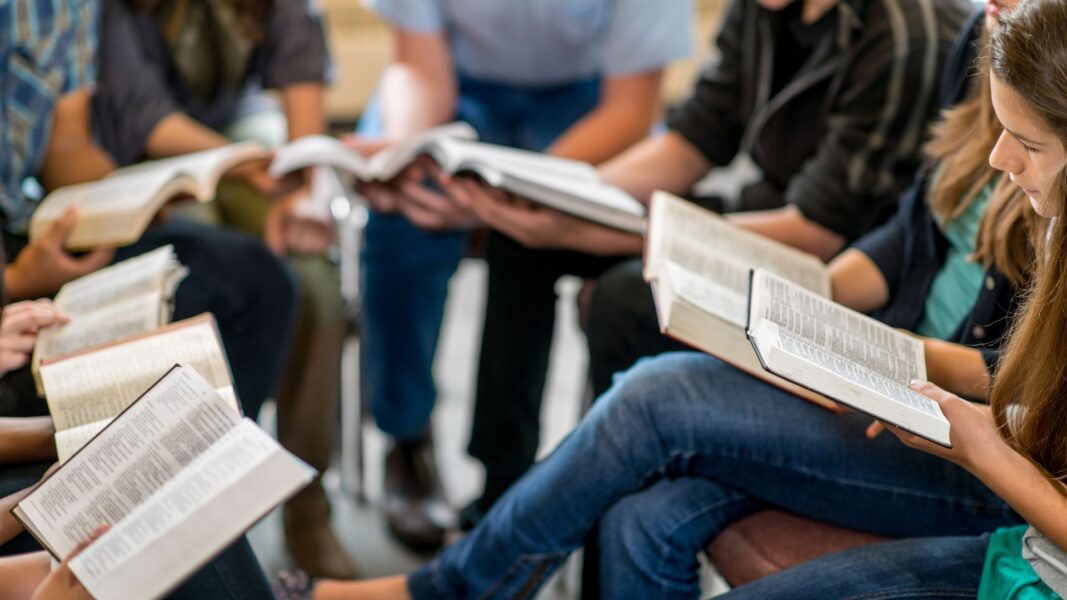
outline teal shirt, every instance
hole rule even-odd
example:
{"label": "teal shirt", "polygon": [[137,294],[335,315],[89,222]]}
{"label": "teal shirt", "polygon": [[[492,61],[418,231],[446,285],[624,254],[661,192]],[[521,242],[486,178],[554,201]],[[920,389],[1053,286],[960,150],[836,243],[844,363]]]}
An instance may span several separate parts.
{"label": "teal shirt", "polygon": [[959,217],[942,226],[943,232],[949,243],[945,262],[935,277],[926,299],[923,318],[916,332],[921,336],[947,340],[957,329],[972,307],[980,291],[985,271],[984,267],[970,258],[974,254],[980,222],[993,192],[996,183],[995,179],[984,188]]}
{"label": "teal shirt", "polygon": [[991,534],[978,594],[978,600],[1059,600],[1061,597],[1049,588],[1040,578],[1022,554],[1022,540],[1027,528],[1026,524],[1014,527],[1000,529]]}

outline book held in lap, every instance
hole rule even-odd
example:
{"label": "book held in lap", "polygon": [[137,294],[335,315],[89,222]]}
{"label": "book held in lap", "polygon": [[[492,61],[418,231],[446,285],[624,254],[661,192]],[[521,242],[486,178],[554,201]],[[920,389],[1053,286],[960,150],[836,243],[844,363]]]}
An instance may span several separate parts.
{"label": "book held in lap", "polygon": [[102,524],[111,528],[70,563],[71,569],[89,592],[99,600],[162,597],[235,540],[264,515],[310,482],[317,473],[284,449],[250,420],[239,415],[234,406],[192,367],[174,366],[98,433],[17,505],[12,513],[55,558],[63,558]]}

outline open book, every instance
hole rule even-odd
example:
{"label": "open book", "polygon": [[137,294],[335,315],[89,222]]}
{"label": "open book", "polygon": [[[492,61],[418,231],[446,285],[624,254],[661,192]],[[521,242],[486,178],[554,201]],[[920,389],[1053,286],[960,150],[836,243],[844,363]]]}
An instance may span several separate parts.
{"label": "open book", "polygon": [[839,410],[837,405],[823,397],[766,372],[762,367],[745,335],[750,269],[764,268],[789,278],[821,296],[830,296],[830,284],[826,266],[816,257],[731,224],[723,218],[692,203],[664,192],[656,192],[652,199],[644,265],[644,277],[651,284],[661,332],[714,356],[751,375],[827,408]]}
{"label": "open book", "polygon": [[44,394],[39,375],[39,365],[41,360],[160,327],[170,321],[174,294],[178,285],[188,272],[178,261],[170,245],[119,263],[65,284],[54,298],[54,305],[70,317],[70,321],[63,325],[43,329],[38,334],[33,353],[32,369],[38,384],[38,394]]}
{"label": "open book", "polygon": [[335,140],[320,136],[299,140],[277,151],[270,172],[276,176],[311,165],[327,165],[346,171],[363,181],[390,181],[421,155],[429,156],[448,174],[476,174],[489,185],[515,194],[555,210],[627,232],[644,233],[646,224],[644,206],[620,189],[602,182],[596,169],[587,163],[496,145],[477,142],[459,123],[426,132],[409,141],[382,151],[369,160]]}
{"label": "open book", "polygon": [[175,366],[106,427],[16,506],[12,513],[56,559],[64,557],[101,524],[111,528],[70,563],[72,570],[91,595],[100,600],[161,597],[221,551],[268,512],[310,482],[316,471],[286,451],[248,418],[242,418],[214,388],[192,368]]}
{"label": "open book", "polygon": [[162,206],[177,196],[188,195],[204,202],[214,197],[218,181],[225,172],[244,162],[267,158],[270,154],[260,145],[253,142],[244,142],[216,149],[120,168],[101,180],[60,188],[48,194],[34,212],[30,223],[29,236],[31,240],[41,236],[63,215],[69,206],[77,205],[80,217],[66,242],[67,249],[75,251],[128,245],[138,240]]}
{"label": "open book", "polygon": [[213,316],[208,313],[150,331],[41,361],[40,377],[56,433],[55,440],[60,462],[65,461],[131,403],[169,367],[181,363],[195,368],[229,404],[235,412],[239,411],[231,373]]}
{"label": "open book", "polygon": [[926,380],[924,348],[921,340],[810,292],[789,281],[758,269],[752,275],[747,331],[752,345],[767,370],[851,407],[944,446],[951,447],[948,422],[937,403],[909,388],[910,380]]}

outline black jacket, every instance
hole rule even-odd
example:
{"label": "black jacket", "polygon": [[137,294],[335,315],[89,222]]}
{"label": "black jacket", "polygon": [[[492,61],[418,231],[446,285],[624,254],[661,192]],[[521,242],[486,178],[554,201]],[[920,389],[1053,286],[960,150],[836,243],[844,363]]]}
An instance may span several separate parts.
{"label": "black jacket", "polygon": [[718,56],[703,73],[692,95],[669,119],[667,125],[695,147],[714,165],[728,165],[739,151],[748,151],[764,176],[741,193],[741,209],[770,208],[794,203],[808,219],[853,241],[893,213],[898,198],[915,173],[926,124],[935,113],[940,72],[956,36],[974,5],[966,0],[842,0],[827,17],[834,22],[816,44],[810,57],[776,95],[771,97],[777,32],[789,25],[783,13],[762,9],[755,0],[732,0],[716,40]]}
{"label": "black jacket", "polygon": [[[915,330],[924,316],[926,298],[935,277],[945,263],[949,243],[932,217],[926,198],[929,182],[929,169],[920,173],[911,187],[901,197],[899,210],[891,220],[856,243],[854,247],[868,255],[882,272],[890,291],[889,303],[874,315],[891,326]],[[949,340],[978,348],[982,351],[991,374],[996,366],[1001,346],[1020,301],[1020,292],[994,267],[985,273],[981,290],[970,312]],[[983,13],[978,11],[958,41],[945,73],[943,99],[945,106],[956,104],[965,97],[975,70],[976,44],[983,28]]]}

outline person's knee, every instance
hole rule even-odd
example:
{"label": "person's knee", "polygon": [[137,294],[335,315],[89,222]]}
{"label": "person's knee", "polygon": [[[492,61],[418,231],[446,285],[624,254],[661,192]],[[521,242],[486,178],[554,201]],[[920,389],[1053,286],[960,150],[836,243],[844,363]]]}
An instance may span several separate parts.
{"label": "person's knee", "polygon": [[720,364],[706,355],[694,352],[672,352],[653,357],[643,358],[627,371],[617,374],[609,391],[595,403],[591,414],[604,414],[610,419],[621,419],[626,421],[645,420],[657,420],[655,415],[679,412],[680,406],[692,402],[691,395],[696,391],[691,381],[697,377],[703,378],[714,377],[707,372]]}

